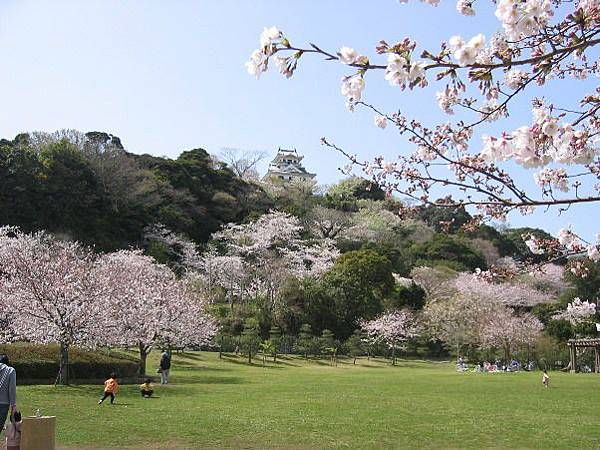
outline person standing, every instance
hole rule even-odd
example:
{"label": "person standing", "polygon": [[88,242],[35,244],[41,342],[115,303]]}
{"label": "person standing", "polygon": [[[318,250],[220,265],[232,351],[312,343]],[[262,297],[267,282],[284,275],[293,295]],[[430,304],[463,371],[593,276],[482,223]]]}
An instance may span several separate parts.
{"label": "person standing", "polygon": [[543,371],[542,382],[545,388],[548,388],[549,386],[549,382],[550,378],[546,370]]}
{"label": "person standing", "polygon": [[167,350],[162,353],[160,361],[161,384],[168,384],[169,379],[169,375],[171,364],[171,356],[168,350]]}
{"label": "person standing", "polygon": [[0,430],[3,429],[9,410],[12,412],[16,411],[16,372],[14,368],[10,366],[8,355],[0,355]]}

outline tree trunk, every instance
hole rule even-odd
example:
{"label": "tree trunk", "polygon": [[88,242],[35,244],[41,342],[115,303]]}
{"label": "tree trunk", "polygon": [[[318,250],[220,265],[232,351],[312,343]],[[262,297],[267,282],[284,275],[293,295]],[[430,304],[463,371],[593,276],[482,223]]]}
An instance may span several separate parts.
{"label": "tree trunk", "polygon": [[145,345],[140,342],[139,343],[139,353],[140,357],[139,370],[139,375],[143,377],[144,377],[146,373],[146,369],[147,357],[149,352]]}
{"label": "tree trunk", "polygon": [[69,345],[65,343],[60,343],[60,355],[59,378],[59,383],[62,385],[69,385],[69,371],[68,367],[69,363]]}
{"label": "tree trunk", "polygon": [[505,362],[507,368],[509,366],[510,348],[509,346],[505,346]]}
{"label": "tree trunk", "polygon": [[392,365],[395,365],[396,360],[395,359],[395,347],[393,347],[392,350]]}

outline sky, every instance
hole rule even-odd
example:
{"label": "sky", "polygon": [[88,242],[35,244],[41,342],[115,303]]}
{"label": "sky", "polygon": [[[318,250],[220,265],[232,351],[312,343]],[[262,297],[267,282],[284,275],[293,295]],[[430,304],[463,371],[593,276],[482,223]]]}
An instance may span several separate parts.
{"label": "sky", "polygon": [[[422,48],[439,49],[439,42],[457,34],[468,38],[482,31],[489,36],[500,27],[491,4],[478,2],[476,18],[463,17],[455,11],[454,2],[444,0],[437,9],[419,2],[400,4],[395,0],[352,0],[254,1],[0,0],[0,52],[3,68],[0,72],[0,136],[11,139],[20,132],[68,129],[104,131],[119,136],[128,151],[176,158],[182,151],[200,147],[216,155],[225,147],[266,151],[273,157],[278,147],[295,148],[305,156],[305,168],[316,173],[319,184],[332,184],[344,177],[338,170],[347,163],[342,156],[319,145],[322,136],[366,160],[379,154],[389,159],[413,149],[390,127],[383,131],[373,125],[373,113],[346,110],[339,87],[341,77],[352,73],[339,63],[303,57],[296,75],[288,80],[278,74],[274,67],[258,81],[247,73],[243,64],[257,45],[262,28],[277,25],[298,47],[313,42],[333,52],[346,44],[376,59],[373,49],[381,38],[392,44],[410,35]],[[367,75],[364,98],[388,111],[398,110],[431,124],[448,119],[436,106],[435,91],[443,86],[433,83],[428,89],[405,93],[388,85],[381,72]],[[560,216],[551,210],[525,217],[510,215],[510,226],[538,226],[553,233],[570,224],[588,240],[600,231],[598,206],[575,206]],[[546,89],[556,101],[571,102],[592,86],[592,81],[559,89],[551,82]],[[510,130],[531,122],[529,103],[517,104],[512,117],[501,125]],[[517,180],[534,189],[531,172],[517,170]],[[498,124],[486,131],[499,132]]]}

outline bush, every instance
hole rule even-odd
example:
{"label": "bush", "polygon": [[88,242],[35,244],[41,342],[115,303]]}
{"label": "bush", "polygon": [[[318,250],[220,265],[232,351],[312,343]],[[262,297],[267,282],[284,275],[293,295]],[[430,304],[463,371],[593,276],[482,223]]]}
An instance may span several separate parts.
{"label": "bush", "polygon": [[[19,380],[37,380],[54,381],[58,373],[59,367],[59,345],[37,345],[22,343],[14,344],[0,345],[0,352],[8,355],[11,365],[16,369]],[[70,365],[70,374],[73,379],[84,379],[88,380],[103,379],[112,372],[116,373],[118,377],[123,378],[136,377],[139,363],[135,360],[120,356],[111,355],[104,351],[89,351],[73,347],[69,351]]]}

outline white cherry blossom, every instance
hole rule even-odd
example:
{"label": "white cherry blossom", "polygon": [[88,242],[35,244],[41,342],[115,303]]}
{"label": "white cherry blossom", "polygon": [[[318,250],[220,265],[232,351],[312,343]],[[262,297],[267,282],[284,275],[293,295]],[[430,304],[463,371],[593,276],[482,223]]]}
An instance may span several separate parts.
{"label": "white cherry blossom", "polygon": [[385,116],[378,114],[374,116],[374,124],[380,128],[385,129],[387,125],[387,119]]}

